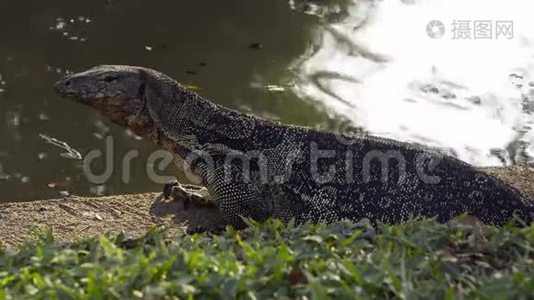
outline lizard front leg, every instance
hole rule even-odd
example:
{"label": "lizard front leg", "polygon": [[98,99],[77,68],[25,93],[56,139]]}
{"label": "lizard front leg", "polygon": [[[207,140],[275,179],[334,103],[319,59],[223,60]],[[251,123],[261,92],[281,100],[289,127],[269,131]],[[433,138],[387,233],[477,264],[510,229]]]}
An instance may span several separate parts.
{"label": "lizard front leg", "polygon": [[173,180],[170,182],[164,185],[163,196],[166,199],[172,198],[174,201],[183,200],[184,210],[187,210],[189,206],[192,202],[203,206],[208,205],[213,205],[215,204],[212,198],[205,187],[203,187],[192,185],[186,185],[180,184],[177,180]]}

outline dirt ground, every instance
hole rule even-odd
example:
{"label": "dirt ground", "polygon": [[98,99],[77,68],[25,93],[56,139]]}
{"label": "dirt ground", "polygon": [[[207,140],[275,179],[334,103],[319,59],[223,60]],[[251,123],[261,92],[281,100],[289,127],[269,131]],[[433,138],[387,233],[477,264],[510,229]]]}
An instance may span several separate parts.
{"label": "dirt ground", "polygon": [[71,197],[64,199],[43,200],[39,201],[0,204],[0,242],[4,248],[12,250],[26,240],[31,240],[34,228],[47,225],[52,228],[55,241],[61,243],[74,241],[84,238],[109,233],[116,234],[122,232],[128,237],[134,238],[144,235],[149,228],[177,224],[175,228],[184,233],[188,228],[195,229],[201,226],[206,229],[215,229],[225,224],[222,217],[214,206],[198,205],[192,204],[184,211],[182,201],[163,200],[159,193],[138,194],[111,196],[94,198],[82,197]]}
{"label": "dirt ground", "polygon": [[[182,201],[172,201],[162,199],[161,195],[156,193],[146,193],[146,194],[124,195],[94,198],[78,197],[17,203],[6,203],[0,204],[0,244],[7,249],[14,249],[24,241],[30,239],[33,228],[47,225],[51,227],[57,242],[70,242],[86,237],[95,236],[106,233],[115,233],[124,232],[126,236],[134,238],[143,235],[149,228],[173,224],[177,224],[176,228],[183,232],[188,228],[196,228],[200,226],[207,229],[213,229],[225,224],[216,207],[194,204],[184,211]],[[527,197],[534,198],[534,168],[522,167],[510,167],[508,168],[489,168],[485,170],[511,184],[522,191]]]}

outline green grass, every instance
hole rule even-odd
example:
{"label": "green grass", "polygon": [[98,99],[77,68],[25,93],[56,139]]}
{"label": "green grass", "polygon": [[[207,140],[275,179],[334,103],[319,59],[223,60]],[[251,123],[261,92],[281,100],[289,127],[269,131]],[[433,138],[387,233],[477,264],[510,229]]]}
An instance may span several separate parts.
{"label": "green grass", "polygon": [[228,229],[220,235],[198,234],[173,239],[163,230],[153,230],[140,240],[125,240],[123,236],[112,237],[106,236],[62,246],[54,244],[51,232],[45,230],[38,234],[41,242],[24,245],[16,255],[0,252],[0,299],[28,297],[37,298],[104,298],[175,299],[212,298],[216,297],[254,299],[277,298],[297,298],[322,299],[331,297],[346,298],[425,298],[454,299],[459,297],[488,299],[525,298],[534,296],[534,226],[523,228],[467,227],[456,221],[442,225],[426,219],[395,226],[381,225],[375,228],[363,222],[357,224],[346,222],[324,225],[285,226],[274,220],[240,231]]}

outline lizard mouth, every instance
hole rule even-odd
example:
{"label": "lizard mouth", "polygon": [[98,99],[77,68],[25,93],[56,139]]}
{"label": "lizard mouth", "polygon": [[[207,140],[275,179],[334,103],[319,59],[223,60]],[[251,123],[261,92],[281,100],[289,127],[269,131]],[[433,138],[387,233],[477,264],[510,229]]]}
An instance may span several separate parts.
{"label": "lizard mouth", "polygon": [[72,86],[72,82],[69,77],[65,77],[55,83],[54,88],[57,94],[64,98],[68,98],[78,100],[82,102],[86,98],[87,98],[85,93],[82,90],[76,89]]}
{"label": "lizard mouth", "polygon": [[64,77],[55,83],[54,88],[57,94],[58,94],[62,97],[74,98],[79,96],[79,93],[78,93],[74,90],[68,87],[71,85],[71,81],[69,77]]}
{"label": "lizard mouth", "polygon": [[75,92],[76,91],[62,90],[56,90],[56,91],[61,97],[68,98],[82,98],[80,94]]}

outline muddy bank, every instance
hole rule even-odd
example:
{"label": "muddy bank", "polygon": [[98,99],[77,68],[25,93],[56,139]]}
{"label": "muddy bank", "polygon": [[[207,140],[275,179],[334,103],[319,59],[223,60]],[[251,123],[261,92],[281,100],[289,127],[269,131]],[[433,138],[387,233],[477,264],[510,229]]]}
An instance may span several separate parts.
{"label": "muddy bank", "polygon": [[[182,201],[173,202],[162,199],[159,193],[145,193],[147,194],[123,195],[95,198],[79,197],[18,203],[8,203],[0,204],[0,241],[4,247],[12,249],[31,236],[32,228],[47,225],[51,227],[57,242],[66,242],[110,232],[115,233],[123,232],[128,236],[135,237],[143,235],[150,227],[177,224],[176,228],[181,232],[185,232],[187,228],[196,228],[200,226],[208,229],[217,227],[224,223],[221,216],[215,207],[195,204],[191,205],[188,210],[184,211]],[[513,185],[529,197],[534,198],[534,168],[516,166],[507,168],[489,168],[485,170]]]}

